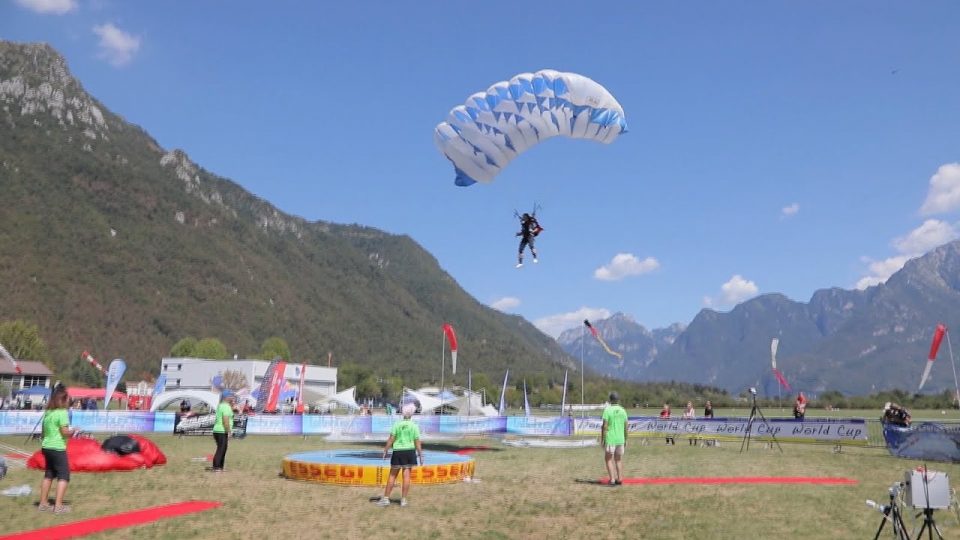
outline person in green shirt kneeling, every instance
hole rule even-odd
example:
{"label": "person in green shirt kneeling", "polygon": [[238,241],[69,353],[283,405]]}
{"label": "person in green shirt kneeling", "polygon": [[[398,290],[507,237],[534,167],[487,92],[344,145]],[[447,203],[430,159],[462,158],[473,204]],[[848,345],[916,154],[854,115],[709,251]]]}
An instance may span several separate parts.
{"label": "person in green shirt kneeling", "polygon": [[398,474],[401,468],[403,472],[400,507],[407,507],[407,498],[411,481],[411,469],[418,464],[423,466],[423,455],[418,424],[410,420],[417,407],[412,404],[405,404],[401,410],[404,419],[394,425],[384,448],[383,456],[384,460],[392,448],[391,468],[384,494],[377,502],[378,506],[384,507],[390,505],[390,497]]}

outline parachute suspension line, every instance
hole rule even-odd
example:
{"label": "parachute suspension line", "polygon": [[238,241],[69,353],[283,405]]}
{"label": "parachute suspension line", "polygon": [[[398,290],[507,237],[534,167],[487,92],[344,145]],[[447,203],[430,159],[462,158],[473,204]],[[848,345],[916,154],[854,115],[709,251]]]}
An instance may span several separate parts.
{"label": "parachute suspension line", "polygon": [[954,356],[952,351],[952,347],[950,339],[950,335],[949,330],[945,332],[948,344],[948,350],[950,355],[951,365],[955,382],[955,402],[960,403],[960,385],[958,382],[957,373],[954,360]]}

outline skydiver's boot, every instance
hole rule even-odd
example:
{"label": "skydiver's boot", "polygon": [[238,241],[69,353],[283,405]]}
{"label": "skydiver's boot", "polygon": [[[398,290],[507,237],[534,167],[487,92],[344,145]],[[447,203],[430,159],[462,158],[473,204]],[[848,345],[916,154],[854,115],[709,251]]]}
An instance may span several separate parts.
{"label": "skydiver's boot", "polygon": [[517,269],[522,268],[523,264],[523,259],[522,255],[518,257],[518,262],[516,266]]}
{"label": "skydiver's boot", "polygon": [[533,261],[535,264],[538,263],[538,257],[536,251],[532,250],[531,250],[533,257]]}

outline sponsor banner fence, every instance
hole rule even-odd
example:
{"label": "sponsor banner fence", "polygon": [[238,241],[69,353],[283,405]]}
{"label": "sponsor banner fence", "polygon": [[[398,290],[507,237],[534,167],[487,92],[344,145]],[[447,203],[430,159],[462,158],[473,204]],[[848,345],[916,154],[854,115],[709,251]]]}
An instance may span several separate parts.
{"label": "sponsor banner fence", "polygon": [[506,432],[507,421],[507,417],[483,417],[479,416],[475,417],[459,416],[440,416],[439,429],[440,433],[449,434],[478,434],[501,433]]}
{"label": "sponsor banner fence", "polygon": [[[396,415],[389,416],[385,415],[375,415],[371,417],[371,431],[365,433],[389,433],[394,424],[402,420],[402,416]],[[415,416],[411,419],[418,425],[421,434],[435,434],[440,432],[440,416],[429,415],[427,416]]]}
{"label": "sponsor banner fence", "polygon": [[[508,434],[543,436],[598,435],[602,424],[599,417],[576,418],[562,417],[510,417],[414,416],[423,434]],[[389,432],[394,423],[400,420],[401,416],[249,415],[246,434],[272,434],[305,435],[338,433],[354,435]],[[765,426],[762,421],[754,421],[752,436],[760,439],[774,435],[782,442],[842,442],[846,444],[866,444],[868,440],[867,422],[862,419],[808,419],[803,421],[788,419],[770,419]],[[672,435],[706,438],[742,438],[746,431],[748,418],[725,418],[689,420],[648,417],[630,417],[628,421],[628,431],[632,436],[649,437]],[[116,432],[137,433],[150,432],[173,433],[175,414],[166,412],[126,411],[78,411],[70,411],[71,424],[85,431],[112,433]],[[0,435],[27,434],[35,429],[43,413],[39,411],[0,411]]]}
{"label": "sponsor banner fence", "polygon": [[302,434],[302,415],[275,415],[267,414],[265,415],[253,415],[248,417],[246,429],[246,434],[269,434],[274,435],[297,434]]}
{"label": "sponsor banner fence", "polygon": [[550,417],[520,416],[518,417],[506,417],[506,429],[507,433],[519,435],[538,435],[567,436],[572,435],[572,419],[568,417]]}
{"label": "sponsor banner fence", "polygon": [[[761,439],[772,436],[783,442],[843,442],[849,444],[866,444],[868,437],[866,421],[862,419],[807,419],[802,421],[793,419],[770,419],[765,423],[758,418],[754,421],[751,431],[751,437]],[[656,417],[629,417],[628,422],[628,433],[633,436],[693,436],[701,438],[742,438],[746,433],[749,418],[680,419],[676,418],[663,419]],[[600,418],[580,418],[575,421],[575,435],[599,435],[602,421]]]}
{"label": "sponsor banner fence", "polygon": [[327,435],[335,433],[354,434],[367,434],[372,432],[371,423],[373,416],[344,416],[322,415],[304,415],[302,418],[302,433],[305,435]]}

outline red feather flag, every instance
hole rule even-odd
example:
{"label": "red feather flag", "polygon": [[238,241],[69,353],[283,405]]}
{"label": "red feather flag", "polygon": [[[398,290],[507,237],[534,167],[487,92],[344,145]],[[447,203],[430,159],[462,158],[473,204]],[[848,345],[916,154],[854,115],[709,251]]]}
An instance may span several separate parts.
{"label": "red feather flag", "polygon": [[934,361],[935,361],[940,345],[947,330],[944,324],[938,324],[936,328],[933,336],[926,366],[923,372],[918,390],[922,389],[929,376]]}
{"label": "red feather flag", "polygon": [[443,331],[450,344],[451,354],[452,374],[456,374],[457,351],[458,351],[456,335],[454,330],[451,324],[445,323],[443,326]]}

